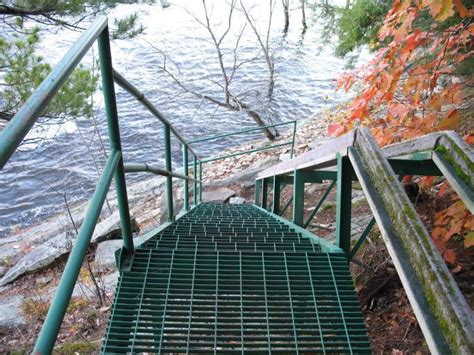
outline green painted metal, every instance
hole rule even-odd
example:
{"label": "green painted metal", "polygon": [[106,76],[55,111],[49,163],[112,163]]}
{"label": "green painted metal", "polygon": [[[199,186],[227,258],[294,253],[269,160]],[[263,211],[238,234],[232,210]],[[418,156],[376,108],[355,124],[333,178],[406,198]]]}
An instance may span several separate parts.
{"label": "green painted metal", "polygon": [[435,176],[439,176],[443,175],[440,170],[436,165],[431,158],[429,160],[425,160],[417,159],[419,160],[401,159],[398,158],[394,159],[388,159],[389,164],[397,175],[402,171],[405,171],[409,175]]}
{"label": "green painted metal", "polygon": [[162,122],[164,126],[168,126],[173,134],[183,145],[187,146],[190,152],[194,155],[199,158],[197,154],[189,145],[189,144],[171,124],[159,110],[147,99],[145,94],[140,91],[120,74],[117,71],[113,70],[114,81],[121,87],[133,96],[151,113],[158,119]]}
{"label": "green painted metal", "polygon": [[273,189],[273,197],[272,208],[272,212],[276,214],[279,214],[280,206],[280,202],[281,182],[280,177],[276,176],[274,176],[272,185]]}
{"label": "green painted metal", "polygon": [[[183,180],[184,185],[183,194],[184,205],[184,209],[186,212],[189,208],[189,187],[188,180]],[[182,145],[183,157],[183,171],[185,176],[188,177],[188,149],[186,145]]]}
{"label": "green painted metal", "polygon": [[337,185],[336,219],[336,244],[348,254],[350,251],[351,225],[351,188],[352,184],[351,173],[352,169],[349,161],[347,157],[343,157],[339,154],[337,154],[337,170],[338,174]]}
{"label": "green painted metal", "polygon": [[304,176],[304,172],[300,170],[295,170],[293,176],[294,181],[293,184],[293,223],[299,226],[303,226],[304,210],[304,187],[305,181]]}
{"label": "green painted metal", "polygon": [[60,281],[44,323],[34,348],[33,353],[38,354],[51,354],[63,319],[83,262],[89,248],[91,238],[98,219],[113,177],[122,158],[120,151],[112,150],[108,158],[102,174],[87,210],[86,214],[60,280]]}
{"label": "green painted metal", "polygon": [[267,209],[268,197],[268,179],[263,179],[262,182],[262,196],[261,207],[265,209]]}
{"label": "green painted metal", "polygon": [[196,155],[194,155],[193,160],[193,174],[194,178],[193,189],[193,200],[195,207],[197,204],[197,198],[198,194],[197,183],[198,178],[197,171],[197,159]]}
{"label": "green painted metal", "polygon": [[[165,157],[165,162],[166,170],[171,172],[172,170],[171,146],[170,125],[164,125],[164,135]],[[167,175],[166,180],[166,195],[167,201],[168,221],[174,221],[174,209],[173,194],[172,177]]]}
{"label": "green painted metal", "polygon": [[49,103],[91,46],[107,25],[107,18],[103,16],[98,16],[87,31],[80,37],[51,72],[21,107],[15,115],[5,127],[0,134],[0,169],[2,169],[16,149],[20,144]]}
{"label": "green painted metal", "polygon": [[208,137],[198,139],[190,141],[189,144],[193,144],[207,141],[214,140],[231,136],[243,134],[253,132],[260,131],[266,128],[272,128],[287,125],[294,124],[292,125],[296,124],[296,121],[288,121],[286,122],[285,122],[269,125],[262,127],[255,128],[238,131],[219,135]]}
{"label": "green painted metal", "polygon": [[201,204],[202,200],[203,188],[202,177],[203,171],[202,162],[200,159],[199,164],[199,201]]}
{"label": "green painted metal", "polygon": [[171,172],[165,169],[160,168],[153,165],[150,165],[146,163],[125,163],[124,166],[125,173],[150,172],[150,173],[162,176],[169,176],[178,178],[184,180],[188,180],[194,181],[194,178],[181,174],[175,172]]}
{"label": "green painted metal", "polygon": [[370,353],[370,346],[345,256],[341,252],[328,254],[320,252],[317,238],[311,239],[301,235],[297,227],[258,207],[249,205],[232,206],[203,203],[176,222],[169,225],[137,249],[131,270],[121,274],[102,350],[103,353],[291,353],[341,353],[351,350],[355,353]]}
{"label": "green painted metal", "polygon": [[288,226],[293,230],[317,244],[320,245],[322,252],[329,253],[337,253],[344,254],[343,250],[337,246],[330,242],[313,234],[304,228],[293,223],[283,217],[277,215],[259,206],[254,205],[254,207],[259,209],[260,211],[264,212],[276,220]]}
{"label": "green painted metal", "polygon": [[260,198],[262,189],[263,180],[256,180],[255,183],[255,204],[259,206],[261,206]]}
{"label": "green painted metal", "polygon": [[290,158],[293,158],[294,154],[295,140],[296,133],[297,123],[295,120],[293,124],[292,140],[291,151]]}
{"label": "green painted metal", "polygon": [[310,215],[307,220],[302,227],[307,228],[322,205],[336,184],[336,181],[332,181],[320,199]]}
{"label": "green painted metal", "polygon": [[263,151],[267,150],[281,147],[292,144],[292,142],[283,142],[285,143],[276,144],[253,149],[235,153],[222,156],[214,157],[203,159],[202,160],[203,163],[206,163],[221,160],[227,159],[233,157],[239,156],[252,153],[255,152]]}
{"label": "green painted metal", "polygon": [[[112,70],[112,61],[110,47],[108,26],[106,26],[98,38],[99,56],[101,72],[102,88],[107,119],[107,123],[110,146],[111,150],[122,151],[121,144],[119,124],[116,101]],[[132,237],[131,219],[130,216],[123,163],[123,159],[121,156],[114,176],[120,219],[121,229],[124,246],[123,248],[126,254],[132,254],[134,249]]]}
{"label": "green painted metal", "polygon": [[288,201],[285,205],[281,211],[279,215],[283,215],[292,203],[293,201],[293,196],[291,196]]}
{"label": "green painted metal", "polygon": [[351,261],[358,251],[369,234],[374,225],[375,225],[376,221],[374,217],[372,217],[368,224],[362,233],[354,246],[350,252],[348,256],[348,260]]}
{"label": "green painted metal", "polygon": [[[113,69],[106,17],[99,17],[34,93],[0,135],[0,167],[4,166],[46,106],[94,41],[98,39],[102,79],[111,151],[82,225],[35,349],[39,353],[51,352],[112,178],[115,180],[124,246],[119,255],[119,262],[127,261],[129,268],[122,273],[104,348],[111,344],[113,351],[157,351],[189,352],[194,350],[220,352],[342,352],[357,353],[370,351],[362,322],[353,323],[355,313],[361,314],[356,302],[347,307],[346,303],[353,293],[352,279],[340,275],[348,272],[347,262],[356,254],[376,220],[371,220],[351,251],[350,248],[351,182],[358,178],[363,180],[372,206],[380,197],[368,183],[369,179],[353,147],[357,147],[374,166],[383,160],[387,171],[393,169],[396,173],[428,175],[444,175],[472,211],[474,207],[472,187],[472,178],[459,172],[459,166],[472,166],[472,152],[449,132],[437,138],[428,137],[422,143],[422,151],[413,153],[409,145],[388,149],[389,160],[380,158],[384,153],[362,142],[367,134],[360,129],[346,140],[348,153],[337,154],[337,171],[332,169],[334,157],[322,164],[306,165],[283,174],[274,174],[256,182],[254,201],[262,206],[225,206],[202,203],[203,183],[203,163],[289,145],[294,156],[296,120],[266,127],[293,124],[292,141],[201,160],[188,144],[143,94]],[[114,81],[140,101],[164,126],[166,169],[135,163],[123,165]],[[135,255],[130,257],[134,252],[124,172],[147,171],[167,177],[168,222],[145,237]],[[337,245],[333,245],[305,230],[335,184],[337,189],[336,233]],[[321,184],[322,180],[334,180],[303,225],[305,182]],[[184,174],[173,173],[171,155],[171,132],[182,142]],[[184,179],[184,208],[174,222],[172,177]],[[435,339],[440,327],[427,324],[433,315],[422,316],[421,324],[433,349],[440,349],[447,344]],[[386,223],[386,214],[381,207],[373,213],[382,221],[384,231],[394,244],[390,247],[405,258],[403,249],[392,240],[392,227]],[[293,197],[280,212],[281,187],[293,183]],[[418,288],[405,283],[414,266],[398,265],[405,286],[413,293]],[[261,130],[258,128],[195,140],[195,143]],[[457,147],[455,156],[448,162],[442,152],[446,144]],[[284,212],[293,201],[293,224],[276,215]],[[272,213],[267,211],[268,185],[272,182],[273,189]],[[189,179],[193,180],[194,206],[189,213]],[[415,297],[415,312],[429,308],[420,297]],[[188,149],[193,154],[194,180],[189,177]],[[370,148],[379,157],[374,164],[371,160]],[[329,312],[326,302],[334,302]],[[315,273],[327,279],[313,278]],[[350,162],[357,167],[357,176]],[[190,296],[183,301],[182,295]]]}

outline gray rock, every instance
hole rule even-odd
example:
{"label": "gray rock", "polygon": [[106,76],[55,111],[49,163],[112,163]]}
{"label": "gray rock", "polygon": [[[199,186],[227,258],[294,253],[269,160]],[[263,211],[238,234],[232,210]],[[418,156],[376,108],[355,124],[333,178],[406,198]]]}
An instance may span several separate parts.
{"label": "gray rock", "polygon": [[217,189],[208,190],[204,190],[202,196],[202,201],[205,202],[224,203],[228,201],[231,197],[235,196],[235,191],[225,187],[215,188]]}
{"label": "gray rock", "polygon": [[[184,203],[183,200],[183,189],[181,188],[176,188],[176,186],[173,190],[173,211],[175,216],[182,208]],[[160,215],[159,224],[162,224],[168,221],[168,214],[167,199],[165,195],[166,194],[164,194],[160,202]]]}
{"label": "gray rock", "polygon": [[111,239],[120,235],[121,232],[120,227],[120,216],[118,210],[117,210],[97,224],[94,231],[91,241],[91,243],[97,243],[107,239]]}
{"label": "gray rock", "polygon": [[99,243],[96,250],[95,255],[95,268],[99,271],[112,270],[116,270],[115,255],[115,251],[123,246],[123,242],[120,238],[115,240],[110,240]]}
{"label": "gray rock", "polygon": [[37,270],[49,265],[61,256],[69,252],[72,246],[72,238],[65,233],[57,236],[36,247],[34,250],[24,256],[11,268],[7,272],[0,281],[0,286],[3,286],[13,281],[23,274]]}
{"label": "gray rock", "polygon": [[232,197],[231,199],[230,197],[229,204],[243,204],[245,203],[245,199],[241,197]]}
{"label": "gray rock", "polygon": [[21,309],[21,305],[24,297],[18,296],[11,296],[13,297],[0,298],[0,328],[3,328],[15,326],[20,326],[26,324],[26,322],[22,314]]}
{"label": "gray rock", "polygon": [[[43,268],[49,265],[63,255],[69,253],[75,240],[75,235],[74,238],[65,232],[48,240],[34,249],[30,252],[22,257],[8,270],[0,281],[0,287],[13,281],[23,274],[28,272],[32,272]],[[90,243],[96,243],[115,236],[120,238],[120,219],[118,211],[117,211],[97,224]],[[137,229],[136,221],[132,219],[132,225],[133,231]]]}
{"label": "gray rock", "polygon": [[362,201],[366,199],[365,194],[362,190],[352,190],[352,194],[351,199],[352,204],[356,203],[360,201]]}

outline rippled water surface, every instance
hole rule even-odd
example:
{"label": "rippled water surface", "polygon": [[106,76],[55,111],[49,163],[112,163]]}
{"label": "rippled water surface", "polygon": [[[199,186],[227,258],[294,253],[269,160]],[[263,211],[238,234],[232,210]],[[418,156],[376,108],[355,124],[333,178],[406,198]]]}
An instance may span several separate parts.
{"label": "rippled water surface", "polygon": [[[186,0],[170,0],[172,6],[164,9],[158,4],[122,4],[110,11],[110,18],[120,17],[137,10],[145,29],[145,34],[132,40],[116,40],[111,44],[114,67],[137,87],[141,89],[186,139],[191,140],[200,137],[254,127],[254,123],[245,114],[232,112],[210,105],[190,94],[185,93],[162,72],[163,56],[156,48],[169,56],[168,67],[192,89],[222,99],[221,89],[213,81],[220,81],[215,50],[209,40],[209,33],[192,18],[191,14],[204,19],[200,1]],[[64,209],[64,193],[71,204],[89,198],[98,179],[94,161],[102,167],[104,159],[91,119],[75,118],[62,125],[37,126],[29,138],[48,137],[44,142],[22,146],[0,174],[0,236],[7,236],[13,227],[28,225]],[[234,94],[240,93],[245,101],[255,106],[265,119],[275,122],[305,119],[324,107],[330,107],[346,98],[342,93],[335,93],[334,80],[343,70],[345,62],[334,57],[330,48],[320,48],[318,27],[312,26],[302,38],[300,12],[297,8],[292,10],[289,34],[282,37],[283,13],[278,0],[273,19],[270,42],[275,60],[275,89],[271,102],[266,99],[267,68],[263,59],[248,62],[239,68],[231,88]],[[126,93],[118,89],[117,96],[120,124],[125,161],[147,162],[163,165],[163,132],[160,124]],[[58,33],[43,33],[40,51],[51,63],[56,63],[81,33],[62,30]],[[221,140],[195,147],[202,156],[216,154],[221,149],[255,138],[255,135]],[[254,57],[257,50],[255,36],[247,25],[237,52],[239,61],[246,61]],[[224,58],[230,70],[235,39],[244,23],[241,13],[236,12],[228,43],[224,42]],[[219,36],[227,22],[226,1],[214,1],[211,20]],[[106,145],[107,137],[101,92],[97,92],[94,99],[98,129]],[[256,1],[252,13],[261,31],[265,28],[268,18],[267,3]],[[173,141],[175,167],[181,165],[180,151],[177,142]],[[96,47],[85,57],[85,65],[91,65],[97,52]],[[143,177],[135,175],[127,178],[130,182]]]}

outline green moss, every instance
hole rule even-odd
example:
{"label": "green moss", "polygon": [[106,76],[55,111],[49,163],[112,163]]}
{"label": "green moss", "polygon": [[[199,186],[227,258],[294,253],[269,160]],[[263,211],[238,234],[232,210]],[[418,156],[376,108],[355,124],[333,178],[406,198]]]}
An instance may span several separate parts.
{"label": "green moss", "polygon": [[98,350],[98,345],[95,343],[84,341],[80,342],[68,343],[56,348],[53,352],[53,354],[88,354]]}
{"label": "green moss", "polygon": [[325,202],[321,208],[322,211],[326,211],[334,209],[337,206],[334,203],[330,202],[326,202],[326,204]]}
{"label": "green moss", "polygon": [[[431,310],[438,321],[442,332],[446,338],[447,342],[454,352],[459,353],[461,351],[454,346],[458,343],[459,334],[458,333],[462,326],[457,318],[445,313],[449,310],[439,308],[445,302],[440,302],[440,297],[442,297],[444,290],[440,289],[440,281],[437,277],[441,278],[448,289],[447,291],[451,296],[455,295],[456,291],[453,287],[450,279],[446,272],[441,271],[438,273],[430,272],[429,276],[426,275],[426,266],[415,262],[418,258],[417,254],[418,250],[413,248],[413,242],[420,243],[420,247],[432,257],[433,253],[429,235],[426,232],[417,219],[417,215],[413,208],[408,201],[404,202],[403,211],[405,217],[398,220],[399,210],[385,198],[387,189],[393,186],[395,182],[393,178],[380,168],[374,172],[364,160],[363,162],[371,178],[372,182],[382,198],[384,206],[397,233],[406,235],[410,231],[406,228],[413,228],[416,233],[418,238],[416,240],[403,238],[399,241],[403,244],[406,253],[413,264],[411,265],[419,281]],[[442,146],[437,152],[441,153],[448,150]],[[465,340],[465,346],[467,346],[467,340]]]}
{"label": "green moss", "polygon": [[[450,152],[447,148],[443,146],[439,146],[435,149],[453,168],[456,175],[465,183],[470,187],[474,189],[474,187],[471,181],[471,175],[474,174],[474,164],[462,149],[448,138],[448,139],[451,144],[451,148],[454,152]],[[456,160],[453,156],[454,153],[461,158],[466,164],[469,170],[466,172],[460,167]]]}

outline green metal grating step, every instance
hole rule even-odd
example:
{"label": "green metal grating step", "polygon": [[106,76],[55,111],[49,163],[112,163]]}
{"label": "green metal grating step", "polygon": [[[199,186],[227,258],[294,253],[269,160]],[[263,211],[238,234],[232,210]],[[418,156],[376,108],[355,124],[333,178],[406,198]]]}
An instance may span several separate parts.
{"label": "green metal grating step", "polygon": [[231,206],[227,205],[202,204],[143,244],[136,251],[130,271],[122,272],[118,282],[116,295],[103,346],[104,353],[260,353],[296,353],[303,354],[326,353],[370,353],[370,347],[345,255],[321,253],[320,246],[264,212],[250,205]]}
{"label": "green metal grating step", "polygon": [[163,353],[238,353],[251,352],[284,353],[370,353],[370,346],[345,257],[323,253],[221,252],[178,250],[138,250],[131,271],[125,272],[120,277],[112,313],[103,347],[105,353],[131,353],[140,352]]}

